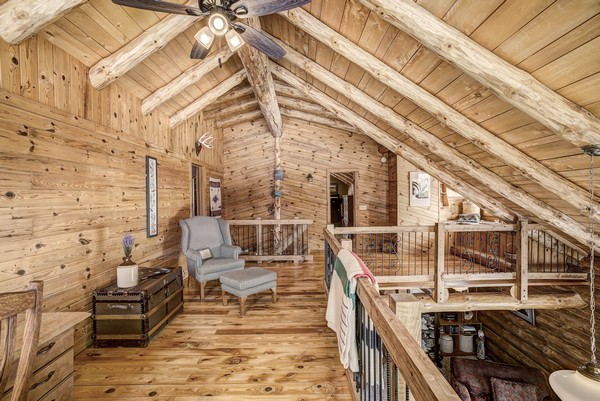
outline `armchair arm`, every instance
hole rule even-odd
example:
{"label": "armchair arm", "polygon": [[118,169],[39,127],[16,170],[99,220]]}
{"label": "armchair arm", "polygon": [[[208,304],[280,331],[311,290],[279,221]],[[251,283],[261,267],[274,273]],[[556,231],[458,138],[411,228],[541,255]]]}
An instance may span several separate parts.
{"label": "armchair arm", "polygon": [[225,258],[234,259],[238,259],[240,254],[242,250],[239,246],[227,245],[222,245],[220,249],[221,249],[221,256]]}
{"label": "armchair arm", "polygon": [[185,256],[189,259],[193,260],[196,264],[197,266],[201,266],[203,261],[202,258],[197,250],[189,249],[184,249],[183,252]]}

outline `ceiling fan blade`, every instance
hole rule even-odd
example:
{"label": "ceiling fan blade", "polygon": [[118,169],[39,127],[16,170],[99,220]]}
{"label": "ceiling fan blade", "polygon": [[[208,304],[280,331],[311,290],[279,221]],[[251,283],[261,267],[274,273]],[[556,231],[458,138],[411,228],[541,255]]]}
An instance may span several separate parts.
{"label": "ceiling fan blade", "polygon": [[262,32],[244,24],[233,24],[235,29],[247,44],[266,54],[274,59],[279,59],[285,55],[285,50],[265,35]]}
{"label": "ceiling fan blade", "polygon": [[197,16],[207,15],[207,13],[203,13],[199,8],[186,5],[156,0],[111,0],[116,4],[136,8],[161,12]]}
{"label": "ceiling fan blade", "polygon": [[208,53],[210,49],[207,49],[201,45],[197,42],[195,42],[193,46],[190,54],[190,58],[193,59],[204,59]]}
{"label": "ceiling fan blade", "polygon": [[309,3],[312,0],[239,0],[231,5],[231,10],[233,10],[237,17],[244,18],[255,16],[261,16],[279,12],[302,6]]}

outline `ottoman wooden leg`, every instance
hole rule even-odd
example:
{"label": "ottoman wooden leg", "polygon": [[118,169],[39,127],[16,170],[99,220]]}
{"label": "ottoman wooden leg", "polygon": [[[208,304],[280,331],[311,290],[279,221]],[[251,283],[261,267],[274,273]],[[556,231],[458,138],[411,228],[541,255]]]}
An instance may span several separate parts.
{"label": "ottoman wooden leg", "polygon": [[240,316],[244,316],[245,314],[245,304],[247,297],[241,297],[239,298],[240,306]]}
{"label": "ottoman wooden leg", "polygon": [[208,282],[201,282],[200,284],[199,282],[200,288],[200,299],[202,300],[204,299],[205,291],[205,287],[207,283]]}
{"label": "ottoman wooden leg", "polygon": [[276,287],[271,289],[272,293],[272,302],[275,303],[277,302],[277,292]]}
{"label": "ottoman wooden leg", "polygon": [[227,306],[228,302],[228,296],[226,291],[222,289],[222,297],[223,305],[226,306]]}

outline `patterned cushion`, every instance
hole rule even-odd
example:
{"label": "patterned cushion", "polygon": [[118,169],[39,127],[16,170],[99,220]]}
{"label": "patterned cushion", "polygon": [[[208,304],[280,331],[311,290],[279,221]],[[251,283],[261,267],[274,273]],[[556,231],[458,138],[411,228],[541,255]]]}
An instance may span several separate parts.
{"label": "patterned cushion", "polygon": [[532,401],[536,400],[536,386],[531,384],[504,380],[493,377],[490,380],[492,388],[494,401]]}

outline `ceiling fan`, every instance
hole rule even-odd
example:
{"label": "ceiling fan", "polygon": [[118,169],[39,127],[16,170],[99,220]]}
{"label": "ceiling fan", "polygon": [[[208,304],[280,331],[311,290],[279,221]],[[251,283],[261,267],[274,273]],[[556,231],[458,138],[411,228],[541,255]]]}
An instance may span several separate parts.
{"label": "ceiling fan", "polygon": [[204,59],[209,51],[215,38],[225,36],[226,41],[232,51],[236,51],[245,43],[275,59],[279,59],[285,55],[285,50],[260,31],[240,22],[236,22],[238,18],[246,18],[267,15],[299,7],[310,2],[312,0],[198,0],[198,7],[158,0],[111,0],[116,4],[131,7],[161,12],[194,16],[208,16],[208,24],[195,35],[196,41],[193,46],[190,55],[192,59]]}

